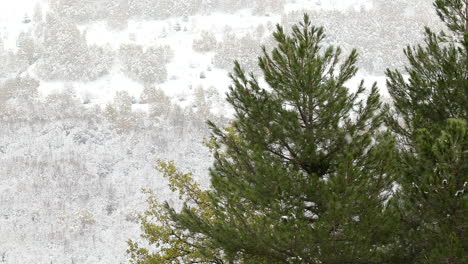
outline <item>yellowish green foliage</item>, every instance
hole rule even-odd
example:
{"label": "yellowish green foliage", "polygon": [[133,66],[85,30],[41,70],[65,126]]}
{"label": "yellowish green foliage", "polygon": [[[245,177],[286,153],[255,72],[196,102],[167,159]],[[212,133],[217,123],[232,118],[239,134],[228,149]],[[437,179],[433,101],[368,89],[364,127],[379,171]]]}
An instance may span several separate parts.
{"label": "yellowish green foliage", "polygon": [[206,209],[207,193],[200,188],[199,184],[195,182],[191,173],[185,173],[178,171],[178,170],[173,162],[164,162],[159,160],[157,167],[158,170],[163,173],[163,176],[169,180],[169,186],[171,191],[175,192],[179,194],[179,199],[185,201],[189,201],[199,206],[201,210]]}
{"label": "yellowish green foliage", "polygon": [[[126,251],[130,254],[131,263],[138,264],[148,264],[165,263],[174,264],[191,263],[195,260],[199,263],[224,263],[218,258],[222,254],[216,250],[210,248],[208,241],[203,237],[193,237],[189,233],[179,229],[174,228],[175,223],[170,219],[170,211],[165,204],[158,200],[157,196],[152,190],[144,189],[143,191],[148,194],[147,200],[149,207],[145,213],[140,216],[142,231],[143,231],[142,238],[148,242],[154,250],[153,252],[141,246],[135,241],[128,241],[129,249]],[[157,168],[169,182],[169,186],[171,190],[179,195],[179,198],[189,204],[194,212],[204,217],[208,221],[211,215],[208,201],[208,195],[207,191],[201,189],[199,184],[194,181],[191,173],[184,173],[179,171],[173,162],[168,162],[158,161]]]}

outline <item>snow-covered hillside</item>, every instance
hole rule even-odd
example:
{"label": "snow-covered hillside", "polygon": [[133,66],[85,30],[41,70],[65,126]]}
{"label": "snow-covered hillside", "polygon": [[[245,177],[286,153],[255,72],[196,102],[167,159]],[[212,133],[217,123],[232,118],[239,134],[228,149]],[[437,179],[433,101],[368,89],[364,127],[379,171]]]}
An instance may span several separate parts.
{"label": "snow-covered hillside", "polygon": [[[208,118],[222,125],[234,114],[223,98],[230,85],[229,72],[235,58],[249,71],[259,72],[255,65],[261,43],[269,47],[274,45],[270,35],[277,23],[288,26],[299,20],[302,12],[309,12],[318,24],[327,26],[330,33],[327,43],[343,45],[346,52],[356,45],[363,57],[359,74],[348,86],[353,90],[361,79],[365,79],[367,88],[376,80],[385,97],[385,79],[381,66],[389,62],[401,68],[402,59],[392,54],[402,54],[401,47],[418,40],[423,26],[431,23],[432,12],[402,12],[417,5],[430,5],[430,0],[407,1],[395,0],[393,7],[401,5],[403,10],[392,10],[401,15],[375,18],[379,12],[387,13],[384,0],[257,0],[240,7],[235,5],[243,1],[225,0],[233,7],[215,6],[213,12],[207,7],[191,12],[185,1],[181,1],[188,11],[161,16],[151,11],[152,6],[137,10],[131,3],[139,4],[144,1],[126,0],[0,0],[0,263],[76,263],[127,263],[126,241],[139,235],[138,215],[145,207],[145,195],[139,190],[146,187],[154,189],[160,198],[178,204],[165,181],[154,168],[157,159],[172,160],[183,170],[192,171],[205,188],[210,187],[206,172],[212,160],[203,143],[209,134],[204,121]],[[103,3],[109,10],[92,10],[97,3]],[[387,24],[392,22],[402,22],[402,28]]]}
{"label": "snow-covered hillside", "polygon": [[[155,45],[168,45],[175,51],[175,57],[167,67],[169,77],[168,81],[160,85],[167,94],[185,104],[190,102],[194,87],[216,87],[223,95],[229,85],[228,71],[224,69],[218,69],[212,65],[214,54],[201,54],[193,51],[192,42],[204,31],[208,31],[216,35],[217,39],[222,40],[224,31],[229,28],[237,34],[245,34],[250,33],[260,25],[269,26],[271,31],[273,25],[281,22],[281,14],[271,14],[261,15],[255,14],[248,8],[234,14],[217,13],[192,16],[186,21],[179,17],[156,21],[140,21],[130,20],[127,27],[122,30],[109,29],[105,21],[79,25],[80,32],[86,32],[87,43],[102,46],[107,45],[116,50],[124,43],[136,43],[144,47]],[[48,1],[40,0],[25,0],[13,1],[8,0],[0,2],[0,33],[4,38],[5,49],[17,50],[17,40],[19,33],[30,31],[34,24],[22,23],[25,16],[32,16],[36,4],[41,2],[43,14],[47,13]],[[112,100],[113,95],[117,91],[125,90],[133,96],[138,97],[143,89],[142,85],[127,78],[115,67],[110,74],[93,82],[72,84],[80,88],[76,91],[82,97],[90,97],[95,104],[104,105]],[[285,6],[285,12],[297,10],[341,10],[367,8],[372,7],[372,0],[299,0],[288,2]],[[41,82],[40,91],[43,96],[63,88],[63,82]],[[182,24],[183,30],[174,32],[173,27],[178,23]],[[202,71],[206,73],[206,79],[199,79]],[[206,71],[211,68],[210,72]]]}

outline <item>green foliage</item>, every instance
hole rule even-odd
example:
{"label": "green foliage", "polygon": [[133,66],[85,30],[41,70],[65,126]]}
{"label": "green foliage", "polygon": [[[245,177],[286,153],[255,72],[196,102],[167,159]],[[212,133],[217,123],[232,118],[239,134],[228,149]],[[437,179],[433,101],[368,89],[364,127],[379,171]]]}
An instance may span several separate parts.
{"label": "green foliage", "polygon": [[387,71],[389,91],[394,100],[394,112],[388,123],[394,133],[400,137],[402,145],[398,160],[398,181],[400,188],[392,203],[396,213],[400,219],[394,245],[396,246],[395,261],[402,263],[467,263],[468,241],[466,231],[468,201],[466,191],[468,179],[467,151],[468,82],[467,1],[451,0],[437,0],[434,5],[440,17],[450,31],[449,35],[443,32],[437,34],[426,28],[426,44],[408,48],[404,51],[410,63],[406,70],[410,78],[406,79],[399,71]]}
{"label": "green foliage", "polygon": [[[406,48],[405,53],[408,59],[409,65],[406,69],[409,80],[397,70],[393,71],[387,70],[389,92],[394,100],[395,115],[390,119],[389,124],[396,133],[400,135],[405,143],[411,145],[415,138],[415,131],[421,128],[428,128],[430,133],[438,134],[448,118],[467,118],[468,114],[468,45],[466,40],[462,43],[458,42],[468,30],[460,30],[460,21],[466,19],[466,7],[460,6],[460,1],[436,1],[437,11],[448,27],[452,29],[450,37],[446,33],[436,34],[426,27],[426,37],[425,44]],[[453,10],[458,7],[457,12]]]}
{"label": "green foliage", "polygon": [[[209,191],[201,192],[188,174],[178,173],[172,164],[160,164],[160,168],[170,181],[170,187],[179,193],[185,204],[180,213],[167,205],[162,206],[156,202],[149,202],[153,207],[147,213],[157,221],[151,222],[143,217],[143,227],[147,240],[159,249],[152,255],[132,244],[130,249],[137,263],[167,263],[174,258],[185,263],[343,263],[380,262],[386,245],[390,217],[386,215],[384,205],[390,192],[392,160],[394,145],[393,139],[379,130],[384,118],[376,85],[366,94],[362,81],[353,94],[344,84],[355,75],[357,54],[355,50],[342,61],[340,48],[322,46],[324,35],[323,28],[313,27],[306,15],[302,24],[294,26],[292,35],[288,36],[279,25],[274,36],[279,46],[269,55],[265,49],[259,63],[268,86],[262,88],[254,75],[247,77],[237,61],[232,76],[233,85],[228,95],[228,101],[236,111],[235,119],[229,127],[221,129],[211,123],[212,137],[209,144],[216,160],[210,171],[212,187]],[[191,246],[184,247],[188,254],[178,251],[181,241],[189,241]],[[155,262],[145,262],[141,256],[154,256]],[[167,236],[175,232],[178,236]]]}
{"label": "green foliage", "polygon": [[468,127],[466,121],[454,119],[450,119],[442,131],[440,137],[435,137],[426,129],[417,130],[417,138],[415,142],[415,154],[403,151],[400,161],[400,176],[399,181],[401,188],[396,197],[398,212],[401,216],[402,222],[398,230],[399,234],[398,239],[401,247],[398,252],[400,257],[407,256],[406,263],[466,263],[468,259],[466,254],[467,246],[466,230],[468,221],[467,216],[468,197],[466,193],[468,188],[468,166],[466,162],[468,158]]}
{"label": "green foliage", "polygon": [[465,43],[465,48],[468,41],[468,6],[467,8],[468,1],[464,0],[435,0],[434,5],[436,8],[437,13],[440,18],[447,26],[451,31],[461,35],[460,41],[462,39]]}
{"label": "green foliage", "polygon": [[[167,203],[164,204],[159,201],[154,193],[150,190],[144,190],[149,196],[147,201],[149,205],[149,209],[140,217],[142,228],[144,232],[142,237],[147,240],[149,244],[157,250],[152,252],[133,241],[128,241],[129,247],[128,252],[130,255],[131,263],[148,264],[165,263],[175,264],[192,263],[222,263],[218,256],[221,256],[221,252],[217,249],[212,247],[206,237],[202,236],[194,236],[183,228],[178,227],[177,224],[171,217],[174,212]],[[212,213],[208,200],[207,191],[203,191],[200,187],[193,179],[191,173],[183,173],[177,170],[173,162],[168,162],[158,161],[157,169],[168,179],[171,190],[179,194],[179,198],[193,205],[193,212],[207,219],[211,219]]]}

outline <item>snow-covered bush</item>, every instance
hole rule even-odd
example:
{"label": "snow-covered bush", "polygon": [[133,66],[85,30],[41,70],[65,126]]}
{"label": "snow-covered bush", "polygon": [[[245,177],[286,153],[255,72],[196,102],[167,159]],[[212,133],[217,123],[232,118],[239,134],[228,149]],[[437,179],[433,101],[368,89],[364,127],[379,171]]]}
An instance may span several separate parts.
{"label": "snow-covered bush", "polygon": [[238,36],[233,33],[228,31],[224,33],[223,41],[218,44],[216,49],[216,53],[214,57],[214,65],[217,67],[228,70],[231,70],[233,65],[233,61],[236,60],[246,69],[255,73],[259,74],[260,70],[258,66],[258,57],[261,53],[260,43],[261,45],[262,41],[258,38],[251,34],[248,34],[244,36]]}
{"label": "snow-covered bush", "polygon": [[116,92],[113,103],[106,106],[105,112],[106,116],[110,122],[114,124],[116,128],[120,131],[125,131],[136,128],[142,124],[142,118],[141,114],[132,111],[132,98],[126,91]]}
{"label": "snow-covered bush", "polygon": [[35,62],[39,57],[39,53],[37,45],[34,40],[31,34],[30,34],[23,32],[19,34],[16,45],[17,47],[17,57],[24,65],[28,66]]}
{"label": "snow-covered bush", "polygon": [[37,119],[40,112],[38,103],[38,91],[39,81],[27,76],[23,77],[18,76],[18,77],[12,79],[8,79],[2,83],[0,83],[0,119],[4,122],[17,122],[21,120],[25,121]]}
{"label": "snow-covered bush", "polygon": [[0,33],[0,78],[4,78],[15,73],[16,74],[20,72],[25,66],[25,61],[20,58],[14,52],[10,50],[6,50],[4,47],[4,40],[2,35]]}
{"label": "snow-covered bush", "polygon": [[141,102],[149,104],[149,116],[153,118],[157,117],[162,118],[167,118],[172,110],[173,106],[172,107],[171,99],[160,89],[153,87],[146,87],[143,92],[141,98]]}
{"label": "snow-covered bush", "polygon": [[119,52],[119,57],[122,64],[122,71],[129,77],[146,85],[149,85],[153,83],[161,83],[167,80],[167,75],[166,64],[172,59],[173,55],[172,51],[168,46],[158,47],[151,47],[144,50],[142,46],[131,44],[121,45]]}
{"label": "snow-covered bush", "polygon": [[200,37],[200,38],[194,40],[192,46],[195,51],[200,52],[208,52],[212,51],[216,48],[217,42],[217,40],[213,33],[206,31],[202,31]]}

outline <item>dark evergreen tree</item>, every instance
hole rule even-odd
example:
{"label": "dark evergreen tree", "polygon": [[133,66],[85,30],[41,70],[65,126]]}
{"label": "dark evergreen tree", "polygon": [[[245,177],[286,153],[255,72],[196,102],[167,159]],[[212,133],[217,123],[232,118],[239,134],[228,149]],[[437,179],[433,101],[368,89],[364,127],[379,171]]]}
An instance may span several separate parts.
{"label": "dark evergreen tree", "polygon": [[[254,75],[247,76],[237,62],[231,77],[233,84],[228,95],[228,101],[234,107],[236,114],[231,126],[223,130],[211,123],[213,137],[209,144],[216,160],[210,171],[213,188],[202,193],[187,175],[176,171],[171,164],[163,164],[161,168],[173,186],[187,202],[180,213],[167,205],[162,207],[153,201],[151,208],[143,219],[144,237],[160,250],[152,254],[131,241],[129,250],[135,263],[382,263],[389,239],[387,229],[391,227],[391,218],[385,214],[385,203],[391,190],[394,140],[380,130],[384,116],[376,85],[366,94],[362,81],[353,94],[345,85],[355,75],[357,54],[354,50],[342,62],[340,48],[323,46],[324,30],[313,26],[306,15],[303,22],[293,28],[293,35],[286,35],[279,25],[274,36],[278,45],[270,55],[265,51],[259,62],[268,86],[262,86]],[[148,216],[157,219],[160,223],[152,223]]]}
{"label": "dark evergreen tree", "polygon": [[25,15],[22,22],[25,24],[27,24],[31,22],[31,20],[27,14],[25,14]]}
{"label": "dark evergreen tree", "polygon": [[449,29],[449,33],[435,33],[426,27],[426,40],[424,44],[404,50],[410,64],[406,69],[409,79],[397,71],[387,70],[389,92],[393,99],[394,112],[388,123],[400,140],[399,171],[400,176],[397,180],[400,185],[399,191],[394,200],[395,209],[401,220],[395,242],[396,247],[395,262],[404,263],[468,263],[467,209],[468,201],[466,193],[468,183],[467,149],[468,81],[468,33],[467,0],[437,0],[434,4],[439,16]]}
{"label": "dark evergreen tree", "polygon": [[415,138],[415,132],[420,128],[427,128],[432,133],[439,134],[448,118],[466,118],[468,114],[468,87],[467,83],[468,77],[468,24],[467,19],[466,0],[437,0],[435,4],[438,14],[450,30],[450,34],[443,33],[437,34],[427,27],[425,31],[426,37],[424,45],[420,45],[413,47],[407,47],[404,52],[408,59],[409,65],[406,69],[409,80],[399,71],[387,70],[389,92],[394,100],[393,104],[395,111],[394,116],[390,120],[390,124],[394,131],[399,135],[405,144],[411,146]]}

